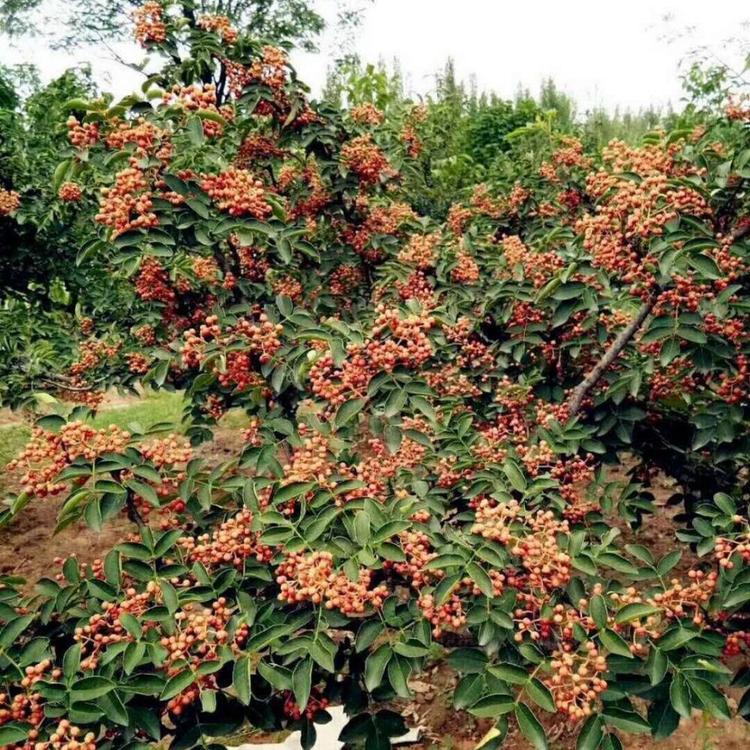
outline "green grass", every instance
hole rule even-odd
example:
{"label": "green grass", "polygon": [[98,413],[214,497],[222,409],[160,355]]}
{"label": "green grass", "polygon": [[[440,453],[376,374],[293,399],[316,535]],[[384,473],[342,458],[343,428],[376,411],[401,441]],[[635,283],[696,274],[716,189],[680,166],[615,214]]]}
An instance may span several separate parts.
{"label": "green grass", "polygon": [[91,422],[93,426],[100,429],[111,425],[115,425],[123,429],[146,429],[155,424],[162,422],[171,422],[176,423],[180,421],[184,404],[182,392],[154,391],[147,391],[139,401],[125,404],[121,406],[117,405],[102,409]]}

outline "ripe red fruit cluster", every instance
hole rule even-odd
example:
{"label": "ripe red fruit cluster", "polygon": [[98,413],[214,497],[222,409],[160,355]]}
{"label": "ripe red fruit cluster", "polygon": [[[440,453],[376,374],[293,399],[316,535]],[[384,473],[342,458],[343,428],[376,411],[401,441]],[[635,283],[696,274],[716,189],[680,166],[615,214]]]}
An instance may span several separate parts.
{"label": "ripe red fruit cluster", "polygon": [[71,182],[65,182],[59,187],[58,196],[63,202],[77,202],[81,200],[82,196],[82,192],[81,188],[78,184]]}
{"label": "ripe red fruit cluster", "polygon": [[0,216],[8,216],[16,212],[21,204],[19,193],[0,188]]}
{"label": "ripe red fruit cluster", "polygon": [[349,295],[364,282],[364,274],[362,270],[359,266],[350,264],[342,264],[334,270],[329,279],[328,285],[332,295],[343,297]]}
{"label": "ripe red fruit cluster", "polygon": [[380,371],[390,372],[398,365],[417,369],[429,359],[433,351],[431,342],[426,332],[434,323],[434,318],[424,313],[402,317],[400,311],[380,305],[377,309],[378,313],[367,344],[351,344],[347,349],[347,358],[341,366],[337,367],[331,354],[324,354],[313,365],[310,372],[311,385],[313,392],[329,401],[333,405],[338,405],[350,398],[362,396],[370,380]]}
{"label": "ripe red fruit cluster", "polygon": [[341,161],[344,167],[356,174],[363,186],[371,186],[376,184],[391,173],[391,167],[387,157],[383,152],[374,142],[370,134],[365,134],[354,138],[341,147]]}
{"label": "ripe red fruit cluster", "polygon": [[371,103],[365,103],[354,107],[350,110],[349,115],[354,122],[363,125],[371,125],[373,126],[381,124],[385,118],[384,113]]}
{"label": "ripe red fruit cluster", "polygon": [[117,173],[113,187],[103,189],[99,212],[96,216],[96,221],[111,228],[115,237],[125,232],[135,229],[146,229],[158,226],[159,220],[153,211],[152,194],[147,177],[143,171],[136,167],[129,167]]}
{"label": "ripe red fruit cluster", "polygon": [[453,631],[460,631],[465,625],[467,620],[461,599],[457,594],[452,594],[446,602],[438,605],[432,593],[423,593],[418,600],[418,605],[422,612],[424,618],[432,624],[432,633],[435,638],[440,638],[446,628]]}
{"label": "ripe red fruit cluster", "polygon": [[135,374],[144,374],[148,372],[150,365],[149,359],[143,353],[137,352],[131,352],[124,355],[127,362],[129,371]]}
{"label": "ripe red fruit cluster", "polygon": [[458,284],[474,284],[479,280],[480,276],[479,266],[476,261],[469,252],[462,250],[456,254],[456,263],[451,272],[451,279]]}
{"label": "ripe red fruit cluster", "polygon": [[230,565],[241,568],[246,560],[255,559],[261,562],[268,562],[273,556],[273,550],[259,542],[259,533],[252,530],[253,513],[245,508],[222,523],[210,534],[206,533],[197,537],[189,536],[182,537],[179,542],[191,562],[199,562],[208,567]]}
{"label": "ripe red fruit cluster", "polygon": [[79,149],[85,149],[94,145],[98,142],[100,135],[98,123],[88,123],[84,124],[79,122],[76,117],[71,115],[68,119],[66,123],[68,130],[68,137],[71,144]]}
{"label": "ripe red fruit cluster", "polygon": [[[167,273],[161,263],[155,257],[146,257],[142,262],[135,286],[136,292],[140,298],[146,301],[157,301],[169,304],[175,303],[176,293],[169,281]],[[143,335],[150,338],[150,334],[147,329]]]}
{"label": "ripe red fruit cluster", "polygon": [[155,0],[149,0],[141,6],[133,11],[132,15],[135,22],[135,27],[134,34],[135,38],[141,45],[145,47],[152,43],[163,43],[166,39],[166,25],[163,19],[163,9],[160,3]]}
{"label": "ripe red fruit cluster", "polygon": [[272,208],[266,199],[266,191],[262,181],[256,178],[251,172],[231,166],[226,171],[216,175],[204,176],[201,186],[217,204],[220,210],[226,211],[233,216],[243,216],[248,215],[260,220],[266,219],[272,212]]}
{"label": "ripe red fruit cluster", "polygon": [[439,232],[434,232],[426,235],[420,234],[415,234],[410,237],[408,242],[404,248],[398,253],[398,259],[402,262],[413,266],[419,270],[427,270],[434,267],[438,257],[437,250],[441,238]]}
{"label": "ripe red fruit cluster", "polygon": [[360,569],[357,581],[351,581],[343,571],[336,570],[333,557],[329,552],[317,551],[306,556],[301,553],[288,553],[284,561],[277,569],[276,581],[280,586],[279,600],[291,603],[310,602],[314,604],[322,604],[328,609],[337,609],[346,615],[361,614],[367,607],[380,608],[389,593],[384,583],[370,589],[372,574],[370,570]]}
{"label": "ripe red fruit cluster", "polygon": [[33,429],[31,439],[17,457],[8,464],[8,471],[22,471],[21,481],[27,494],[42,497],[59,494],[68,488],[65,483],[55,482],[54,478],[78,457],[90,461],[105,453],[122,451],[130,443],[131,434],[113,425],[106,429],[98,430],[81,422],[74,421],[64,425],[58,433],[50,432],[37,427]]}
{"label": "ripe red fruit cluster", "polygon": [[294,721],[300,720],[304,714],[305,718],[310,721],[314,720],[318,713],[324,710],[328,707],[329,703],[328,699],[321,696],[317,690],[313,689],[304,712],[300,710],[291,691],[285,691],[284,696],[283,713]]}
{"label": "ripe red fruit cluster", "polygon": [[227,16],[219,14],[207,14],[200,17],[197,24],[206,31],[217,33],[225,44],[233,44],[237,41],[239,34],[237,30],[232,25],[230,20]]}
{"label": "ripe red fruit cluster", "polygon": [[565,715],[574,723],[591,715],[599,695],[607,689],[607,683],[601,676],[607,669],[607,661],[594,644],[588,641],[580,651],[557,650],[553,652],[551,661],[552,675],[545,680],[554,697],[557,710]]}

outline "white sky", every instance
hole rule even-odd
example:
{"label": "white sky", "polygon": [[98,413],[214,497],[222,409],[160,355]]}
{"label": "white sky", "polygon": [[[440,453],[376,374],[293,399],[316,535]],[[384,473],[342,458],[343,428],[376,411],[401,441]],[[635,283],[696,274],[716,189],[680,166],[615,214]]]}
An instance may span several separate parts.
{"label": "white sky", "polygon": [[[353,49],[366,62],[398,60],[410,93],[423,94],[432,90],[434,74],[450,56],[454,59],[459,77],[475,76],[479,88],[511,98],[520,82],[536,93],[543,78],[551,74],[560,88],[573,95],[582,110],[595,106],[637,109],[648,106],[678,105],[681,93],[677,67],[687,53],[698,46],[707,46],[727,62],[737,63],[737,38],[750,40],[750,6],[741,0],[630,0],[626,2],[609,0],[527,0],[520,2],[483,0],[374,0],[355,36]],[[0,47],[0,63],[36,62],[46,80],[78,61],[90,61],[104,87],[123,95],[140,84],[138,74],[112,61],[106,50],[89,50],[71,57],[47,50],[38,40],[18,48]],[[293,59],[301,76],[317,93],[324,82],[327,63],[341,52],[341,38],[331,29],[324,34],[318,54],[296,53]],[[134,45],[122,45],[117,51],[128,60],[139,61],[143,52]],[[333,17],[334,0],[318,0],[323,13]]]}

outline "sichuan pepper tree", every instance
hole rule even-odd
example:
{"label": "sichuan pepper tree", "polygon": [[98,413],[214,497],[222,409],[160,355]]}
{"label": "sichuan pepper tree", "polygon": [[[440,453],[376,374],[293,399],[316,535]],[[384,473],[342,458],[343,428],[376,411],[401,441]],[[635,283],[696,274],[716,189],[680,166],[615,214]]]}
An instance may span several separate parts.
{"label": "sichuan pepper tree", "polygon": [[[88,321],[77,361],[57,379],[80,404],[68,416],[46,415],[12,467],[23,487],[9,511],[61,497],[60,525],[82,518],[95,529],[122,512],[134,522],[134,534],[91,566],[70,558],[29,596],[8,579],[2,590],[0,744],[41,750],[141,746],[169,739],[176,749],[207,745],[247,724],[265,729],[299,728],[308,747],[329,703],[342,703],[351,718],[341,737],[352,746],[386,747],[405,727],[391,708],[411,695],[410,681],[437,659],[459,673],[454,706],[497,723],[489,745],[500,745],[511,722],[538,748],[546,747],[545,727],[558,720],[578,730],[581,750],[620,747],[621,730],[667,736],[694,707],[725,719],[731,714],[722,687],[745,686],[748,518],[742,503],[747,336],[745,330],[747,112],[740,105],[687,131],[656,134],[638,148],[616,143],[592,156],[572,137],[554,139],[543,165],[500,193],[481,185],[440,224],[417,215],[399,186],[419,138],[420,110],[394,124],[369,105],[343,113],[314,108],[280,48],[256,43],[219,16],[187,18],[176,8],[148,3],[137,16],[138,39],[169,54],[169,63],[138,95],[117,104],[94,102],[70,122],[69,193],[101,187],[97,238],[80,251],[107,257],[116,276],[130,277],[139,300],[134,326],[111,336]],[[186,389],[186,435],[92,429],[85,420],[101,388],[138,383]],[[684,548],[661,556],[630,537],[656,510],[649,485],[656,467],[680,472]],[[238,455],[218,465],[201,456],[199,445],[229,408],[243,408],[249,418]],[[614,479],[608,467],[628,451],[630,476]]]}

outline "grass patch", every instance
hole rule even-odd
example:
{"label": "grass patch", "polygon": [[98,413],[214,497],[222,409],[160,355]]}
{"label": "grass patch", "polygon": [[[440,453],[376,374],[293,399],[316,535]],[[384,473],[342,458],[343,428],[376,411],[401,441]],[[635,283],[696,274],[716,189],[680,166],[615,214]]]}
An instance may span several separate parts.
{"label": "grass patch", "polygon": [[121,405],[116,404],[102,409],[91,422],[93,426],[99,429],[113,425],[128,430],[144,430],[155,424],[163,422],[179,423],[184,405],[183,392],[155,391],[150,390],[145,392],[140,400],[132,402],[127,402]]}

